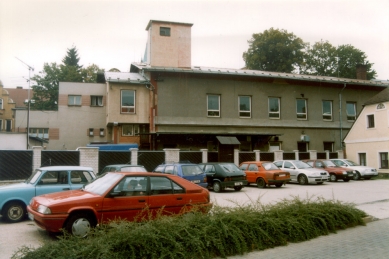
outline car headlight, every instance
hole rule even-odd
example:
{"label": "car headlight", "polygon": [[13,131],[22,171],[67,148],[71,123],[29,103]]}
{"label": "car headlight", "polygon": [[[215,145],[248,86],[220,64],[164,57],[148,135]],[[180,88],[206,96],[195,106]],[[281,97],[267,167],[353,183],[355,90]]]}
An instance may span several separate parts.
{"label": "car headlight", "polygon": [[50,208],[47,207],[43,205],[39,205],[37,211],[42,214],[51,214],[51,212]]}
{"label": "car headlight", "polygon": [[345,171],[342,172],[344,173],[342,174],[347,175],[347,172]]}

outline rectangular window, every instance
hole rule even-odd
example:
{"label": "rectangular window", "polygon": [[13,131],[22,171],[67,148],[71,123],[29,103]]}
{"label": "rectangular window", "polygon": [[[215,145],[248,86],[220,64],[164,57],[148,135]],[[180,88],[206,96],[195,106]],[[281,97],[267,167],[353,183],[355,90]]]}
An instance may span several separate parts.
{"label": "rectangular window", "polygon": [[2,131],[3,127],[3,122],[0,118],[0,131]]}
{"label": "rectangular window", "polygon": [[48,128],[29,128],[29,136],[31,137],[35,137],[41,139],[49,139],[49,137]]}
{"label": "rectangular window", "polygon": [[323,119],[323,120],[328,121],[332,121],[332,101],[324,100],[322,102]]}
{"label": "rectangular window", "polygon": [[91,96],[91,106],[97,106],[102,107],[103,105],[103,96]]}
{"label": "rectangular window", "polygon": [[122,90],[121,93],[121,113],[124,113],[135,114],[135,91],[133,90]]}
{"label": "rectangular window", "polygon": [[326,150],[330,152],[333,152],[333,147],[334,143],[332,142],[323,142],[324,151],[326,151]]}
{"label": "rectangular window", "polygon": [[208,117],[220,117],[220,95],[207,95],[207,111]]}
{"label": "rectangular window", "polygon": [[69,95],[68,98],[68,105],[71,106],[81,106],[81,95]]}
{"label": "rectangular window", "polygon": [[358,154],[359,158],[359,164],[363,166],[366,166],[366,153],[360,153]]}
{"label": "rectangular window", "polygon": [[3,109],[3,100],[4,99],[0,98],[0,109]]}
{"label": "rectangular window", "polygon": [[105,129],[104,128],[100,128],[100,135],[101,137],[105,136]]}
{"label": "rectangular window", "polygon": [[170,36],[170,28],[168,27],[160,27],[160,35],[163,36]]}
{"label": "rectangular window", "polygon": [[132,136],[139,135],[139,125],[135,124],[136,125],[130,124],[125,124],[127,125],[122,125],[122,136]]}
{"label": "rectangular window", "polygon": [[245,118],[250,118],[251,116],[251,97],[249,96],[239,96],[239,116]]}
{"label": "rectangular window", "polygon": [[389,169],[388,160],[388,152],[381,152],[383,153],[379,153],[380,157],[380,168],[383,169]]}
{"label": "rectangular window", "polygon": [[6,123],[5,127],[7,132],[11,132],[12,130],[12,120],[6,120],[5,123]]}
{"label": "rectangular window", "polygon": [[370,128],[374,128],[375,126],[374,120],[374,116],[373,114],[371,115],[367,115],[367,127]]}
{"label": "rectangular window", "polygon": [[269,118],[274,119],[279,119],[280,117],[280,98],[273,97],[269,97],[268,101],[269,111]]}
{"label": "rectangular window", "polygon": [[88,133],[89,136],[94,136],[94,129],[93,128],[89,128]]}
{"label": "rectangular window", "polygon": [[346,105],[347,120],[350,121],[355,121],[356,119],[356,103],[352,102],[347,102]]}
{"label": "rectangular window", "polygon": [[296,102],[296,109],[297,119],[302,120],[307,120],[307,106],[306,99],[297,99]]}

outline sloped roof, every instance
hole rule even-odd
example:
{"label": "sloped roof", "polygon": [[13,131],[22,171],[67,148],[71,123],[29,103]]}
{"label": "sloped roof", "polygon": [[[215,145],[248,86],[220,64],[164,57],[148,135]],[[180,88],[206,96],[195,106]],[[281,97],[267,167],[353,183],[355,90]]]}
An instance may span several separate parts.
{"label": "sloped roof", "polygon": [[357,85],[366,85],[385,87],[389,87],[389,81],[373,80],[364,80],[358,79],[342,78],[323,76],[308,75],[288,73],[253,70],[240,69],[220,68],[208,67],[196,66],[188,68],[166,67],[159,67],[151,66],[145,63],[131,63],[131,71],[136,72],[136,70],[142,71],[141,70],[153,72],[173,72],[182,73],[205,74],[218,74],[229,75],[258,77],[262,77],[305,81],[323,82],[341,84],[345,83]]}
{"label": "sloped roof", "polygon": [[364,105],[376,104],[385,102],[389,101],[389,87],[387,87],[387,88],[383,90],[374,96],[364,103]]}
{"label": "sloped roof", "polygon": [[34,91],[30,89],[30,93],[27,92],[29,91],[28,89],[20,88],[4,88],[4,91],[5,89],[8,93],[10,99],[11,98],[15,103],[16,108],[21,107],[26,107],[26,105],[25,101],[28,100],[28,96],[29,94],[31,100],[33,96]]}

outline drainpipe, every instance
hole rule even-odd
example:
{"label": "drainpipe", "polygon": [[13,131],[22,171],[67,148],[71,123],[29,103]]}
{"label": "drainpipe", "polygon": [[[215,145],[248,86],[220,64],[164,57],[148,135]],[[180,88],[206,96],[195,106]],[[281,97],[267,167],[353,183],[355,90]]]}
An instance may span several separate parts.
{"label": "drainpipe", "polygon": [[347,86],[345,82],[344,84],[344,87],[342,89],[339,93],[339,106],[340,122],[340,146],[343,151],[342,136],[342,92],[346,87]]}

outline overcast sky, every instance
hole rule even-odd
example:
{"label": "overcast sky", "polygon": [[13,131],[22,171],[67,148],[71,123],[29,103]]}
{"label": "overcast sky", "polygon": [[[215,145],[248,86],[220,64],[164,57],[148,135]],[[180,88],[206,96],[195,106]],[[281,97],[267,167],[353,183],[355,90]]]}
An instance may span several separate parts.
{"label": "overcast sky", "polygon": [[80,60],[79,64],[85,67],[94,63],[106,70],[116,68],[123,72],[128,72],[131,62],[139,62],[144,54],[147,37],[146,26],[150,20],[159,20],[192,23],[192,66],[203,66],[240,69],[245,65],[241,54],[248,49],[247,41],[251,39],[253,33],[260,33],[270,28],[283,29],[294,34],[305,42],[312,44],[321,40],[328,41],[334,46],[349,44],[366,53],[369,62],[374,63],[373,67],[377,72],[377,79],[389,80],[389,0],[182,0],[178,1],[166,0],[0,0],[0,79],[6,89],[21,86],[28,88],[29,69],[19,59],[34,68],[31,76],[43,70],[43,64],[52,62],[61,63],[68,49],[74,46],[78,49]]}

